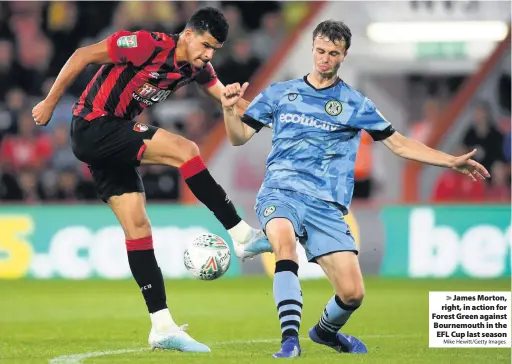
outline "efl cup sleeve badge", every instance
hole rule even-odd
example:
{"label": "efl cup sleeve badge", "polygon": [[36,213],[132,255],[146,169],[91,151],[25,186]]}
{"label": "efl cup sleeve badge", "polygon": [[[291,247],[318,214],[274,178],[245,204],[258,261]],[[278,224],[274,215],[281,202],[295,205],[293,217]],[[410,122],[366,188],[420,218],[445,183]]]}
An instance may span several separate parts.
{"label": "efl cup sleeve badge", "polygon": [[123,36],[117,39],[117,46],[121,48],[136,48],[137,46],[137,37],[136,35],[133,35],[129,36]]}
{"label": "efl cup sleeve badge", "polygon": [[264,217],[268,217],[270,215],[275,212],[276,209],[275,206],[269,206],[266,208],[265,209],[263,213]]}
{"label": "efl cup sleeve badge", "polygon": [[133,130],[139,132],[144,132],[148,130],[149,129],[147,125],[140,123],[136,123],[134,126]]}

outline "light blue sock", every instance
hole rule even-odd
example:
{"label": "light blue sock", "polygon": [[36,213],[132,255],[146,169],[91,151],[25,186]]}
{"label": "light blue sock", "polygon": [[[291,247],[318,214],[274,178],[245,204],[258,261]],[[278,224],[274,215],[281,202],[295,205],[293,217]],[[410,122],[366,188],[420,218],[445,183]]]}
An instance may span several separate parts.
{"label": "light blue sock", "polygon": [[275,302],[277,307],[283,340],[289,336],[298,336],[301,320],[301,315],[303,303],[301,288],[297,274],[298,270],[298,265],[294,262],[290,260],[277,261],[273,283],[273,290]]}

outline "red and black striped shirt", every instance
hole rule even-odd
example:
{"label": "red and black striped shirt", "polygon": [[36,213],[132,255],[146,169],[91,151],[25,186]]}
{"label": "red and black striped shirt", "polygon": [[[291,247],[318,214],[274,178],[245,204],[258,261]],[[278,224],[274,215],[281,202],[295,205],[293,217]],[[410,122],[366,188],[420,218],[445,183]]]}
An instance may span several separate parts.
{"label": "red and black striped shirt", "polygon": [[134,32],[120,31],[113,34],[107,38],[107,47],[112,63],[102,65],[73,107],[73,115],[89,120],[108,115],[116,116],[122,119],[131,120],[146,108],[164,100],[173,92],[188,83],[195,82],[206,87],[212,87],[217,81],[217,75],[209,62],[203,69],[196,69],[187,63],[179,68],[175,52],[178,36],[156,32],[140,31]]}

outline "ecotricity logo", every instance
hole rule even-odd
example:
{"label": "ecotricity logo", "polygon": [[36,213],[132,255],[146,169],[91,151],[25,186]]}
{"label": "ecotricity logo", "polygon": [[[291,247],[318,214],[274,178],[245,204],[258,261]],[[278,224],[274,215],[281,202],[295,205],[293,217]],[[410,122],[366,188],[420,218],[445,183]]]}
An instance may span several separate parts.
{"label": "ecotricity logo", "polygon": [[306,126],[310,126],[327,131],[335,131],[340,129],[340,127],[336,125],[327,122],[320,119],[315,118],[311,116],[307,116],[303,114],[286,113],[284,114],[280,114],[279,121],[282,123],[289,123],[300,124]]}

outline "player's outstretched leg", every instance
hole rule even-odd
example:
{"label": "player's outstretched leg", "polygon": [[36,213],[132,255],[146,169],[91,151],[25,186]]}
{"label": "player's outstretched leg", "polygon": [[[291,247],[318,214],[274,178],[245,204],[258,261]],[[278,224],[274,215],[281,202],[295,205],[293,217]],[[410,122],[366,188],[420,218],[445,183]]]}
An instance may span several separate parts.
{"label": "player's outstretched leg", "polygon": [[162,164],[177,167],[188,186],[197,199],[209,208],[229,233],[234,242],[235,246],[246,246],[253,255],[272,250],[266,236],[261,230],[253,229],[239,216],[233,204],[222,187],[217,183],[208,170],[199,153],[199,149],[194,142],[159,128],[151,140],[145,140],[145,149],[141,160],[142,164]]}
{"label": "player's outstretched leg", "polygon": [[143,193],[126,193],[119,196],[112,196],[107,200],[122,226],[125,234],[129,265],[133,276],[137,283],[144,298],[149,312],[152,325],[149,340],[150,347],[190,352],[211,352],[207,346],[194,340],[180,327],[175,323],[167,306],[164,282],[162,273],[157,263],[154,253],[150,222],[145,212],[145,199]]}
{"label": "player's outstretched leg", "polygon": [[268,222],[266,227],[267,233],[272,244],[276,255],[276,260],[275,273],[273,283],[273,293],[280,323],[282,340],[281,343],[281,349],[272,356],[275,358],[288,358],[300,356],[301,352],[298,335],[300,327],[303,303],[301,287],[298,277],[298,258],[296,254],[296,242],[292,224],[289,220],[281,218],[276,218]]}
{"label": "player's outstretched leg", "polygon": [[355,337],[338,332],[344,325],[357,308],[361,305],[364,295],[364,288],[363,281],[357,257],[353,252],[345,251],[347,252],[336,252],[318,258],[317,261],[326,273],[334,288],[336,293],[328,302],[318,323],[310,329],[309,334],[310,339],[319,344],[325,345],[341,353],[367,353],[367,348],[360,340]]}

